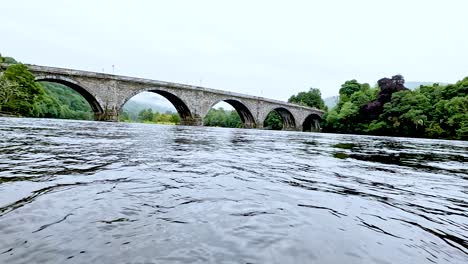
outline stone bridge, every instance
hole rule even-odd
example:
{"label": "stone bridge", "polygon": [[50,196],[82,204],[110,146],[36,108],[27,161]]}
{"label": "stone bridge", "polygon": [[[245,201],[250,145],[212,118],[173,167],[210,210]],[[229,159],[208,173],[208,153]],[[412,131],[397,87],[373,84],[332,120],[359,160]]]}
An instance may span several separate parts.
{"label": "stone bridge", "polygon": [[[123,76],[93,72],[34,65],[26,65],[35,76],[37,81],[43,81],[59,83],[68,86],[82,95],[90,104],[95,114],[95,120],[102,121],[118,121],[119,114],[125,103],[134,96],[142,92],[154,92],[168,99],[175,107],[181,119],[181,125],[203,125],[203,119],[214,105],[222,101],[229,103],[239,114],[245,128],[263,128],[264,120],[271,111],[276,111],[283,119],[283,130],[320,131],[319,121],[323,115],[323,111],[313,108],[288,103],[276,100],[190,85]],[[0,65],[0,69],[4,69],[8,65]]]}

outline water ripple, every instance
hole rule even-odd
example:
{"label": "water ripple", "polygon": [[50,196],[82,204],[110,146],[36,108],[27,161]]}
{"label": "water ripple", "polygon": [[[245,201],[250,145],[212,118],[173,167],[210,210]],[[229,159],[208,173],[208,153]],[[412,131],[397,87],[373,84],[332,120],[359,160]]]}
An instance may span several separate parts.
{"label": "water ripple", "polygon": [[454,141],[234,129],[34,119],[0,118],[0,248],[0,263],[74,262],[79,263],[377,263],[468,263],[468,142]]}

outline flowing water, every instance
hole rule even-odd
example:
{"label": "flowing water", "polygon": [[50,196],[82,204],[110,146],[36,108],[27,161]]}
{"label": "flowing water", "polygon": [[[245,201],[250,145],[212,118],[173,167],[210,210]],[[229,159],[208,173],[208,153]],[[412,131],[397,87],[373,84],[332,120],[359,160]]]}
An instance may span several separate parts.
{"label": "flowing water", "polygon": [[52,120],[0,118],[0,263],[468,263],[468,142],[275,131]]}

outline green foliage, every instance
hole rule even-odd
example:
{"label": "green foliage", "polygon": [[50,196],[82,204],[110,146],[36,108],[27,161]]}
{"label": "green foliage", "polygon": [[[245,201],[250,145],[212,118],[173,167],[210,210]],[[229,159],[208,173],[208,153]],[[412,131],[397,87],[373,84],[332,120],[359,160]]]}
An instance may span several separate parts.
{"label": "green foliage", "polygon": [[3,57],[2,60],[3,58],[3,63],[13,64],[18,63],[14,58],[8,57]]}
{"label": "green foliage", "polygon": [[456,84],[452,85],[443,86],[441,91],[441,95],[442,99],[447,100],[448,100],[454,97],[460,97],[468,95],[468,77],[465,77],[464,79],[457,82]]}
{"label": "green foliage", "polygon": [[[367,103],[371,102],[375,100],[377,96],[378,90],[377,88],[372,89],[370,88],[366,88],[356,92],[351,95],[349,101],[356,105],[356,106],[360,108],[367,104]],[[363,86],[366,87],[368,86]]]}
{"label": "green foliage", "polygon": [[463,97],[459,96],[453,98],[449,100],[442,100],[436,103],[431,112],[433,116],[433,122],[437,122],[442,130],[446,133],[442,133],[442,136],[451,138],[454,137],[463,137],[464,126],[468,121],[468,95]]}
{"label": "green foliage", "polygon": [[[468,77],[453,84],[447,85],[422,85],[414,91],[406,90],[386,94],[387,98],[380,106],[380,111],[372,116],[371,107],[374,101],[382,96],[378,88],[372,88],[366,83],[362,84],[354,80],[347,81],[341,86],[338,104],[324,115],[323,132],[358,133],[380,135],[461,139],[468,140]],[[17,115],[34,117],[82,119],[93,119],[93,112],[87,101],[78,93],[72,89],[59,84],[44,82],[40,84],[36,82],[34,77],[24,64],[18,64],[13,58],[0,56],[0,63],[8,63],[12,64],[0,75],[0,111]],[[131,113],[123,111],[120,116],[120,121],[174,124],[180,123],[180,118],[178,114],[169,112],[163,113],[155,112],[151,109],[144,109],[139,112]],[[243,126],[240,118],[236,111],[227,111],[223,109],[211,109],[204,121],[206,126],[239,127]],[[322,99],[319,89],[312,88],[307,92],[301,92],[289,98],[289,102],[321,109],[327,109]],[[264,122],[264,127],[268,129],[283,129],[283,121],[281,117],[276,111],[271,111]],[[393,79],[384,78],[391,86]],[[372,117],[368,117],[363,109],[367,109]]]}
{"label": "green foliage", "polygon": [[378,88],[372,88],[366,83],[362,84],[354,80],[344,82],[340,91],[340,96],[337,105],[324,116],[323,129],[324,132],[351,133],[364,133],[368,126],[364,120],[366,118],[361,115],[360,110],[363,106],[376,99],[378,92]]}
{"label": "green foliage", "polygon": [[460,128],[456,130],[457,136],[457,137],[461,139],[468,140],[468,122],[466,119],[460,124]]}
{"label": "green foliage", "polygon": [[341,89],[339,91],[340,96],[336,108],[336,112],[340,112],[341,108],[346,102],[350,101],[359,107],[373,100],[377,97],[378,89],[376,88],[371,89],[368,83],[364,83],[362,84],[353,79],[354,80],[347,81],[341,85]]}
{"label": "green foliage", "polygon": [[216,109],[210,109],[210,110],[207,114],[204,119],[204,125],[207,126],[226,127],[235,128],[239,128],[243,127],[243,124],[238,113],[234,110],[230,111],[228,110],[224,110],[223,108],[220,108]]}
{"label": "green foliage", "polygon": [[309,88],[311,89],[307,92],[300,92],[296,95],[291,96],[288,100],[288,102],[316,108],[326,110],[327,108],[322,98],[321,97],[321,93],[319,89],[315,88]]}
{"label": "green foliage", "polygon": [[152,109],[146,109],[139,112],[138,117],[140,121],[152,121],[154,116]]}
{"label": "green foliage", "polygon": [[1,76],[0,79],[0,111],[6,106],[10,104],[10,101],[17,97],[19,93],[19,85],[15,82],[9,80],[3,76]]}
{"label": "green foliage", "polygon": [[428,120],[428,113],[430,109],[430,103],[429,99],[418,91],[405,90],[404,91],[397,92],[392,95],[392,101],[384,105],[384,113],[381,115],[380,120],[387,123],[387,127],[392,127],[392,134],[400,136],[407,136],[420,137],[424,136],[425,130]]}
{"label": "green foliage", "polygon": [[387,124],[387,122],[377,120],[373,120],[365,131],[371,134],[376,135],[390,135],[391,131],[391,127]]}
{"label": "green foliage", "polygon": [[370,120],[363,110],[370,102],[374,102],[378,93],[378,88],[370,88],[367,84],[361,85],[355,80],[347,81],[340,90],[340,97],[337,106],[325,114],[324,131],[343,133],[357,133],[392,136],[443,138],[467,139],[468,133],[468,77],[451,85],[422,85],[414,91],[404,90],[391,94],[391,100],[383,106],[383,112]]}
{"label": "green foliage", "polygon": [[25,65],[21,64],[12,64],[2,74],[1,78],[2,80],[0,89],[5,89],[5,92],[2,92],[0,100],[1,104],[0,109],[5,112],[8,112],[25,116],[32,116],[35,102],[42,96],[44,95],[44,89],[39,84],[35,82],[35,76],[29,71]]}
{"label": "green foliage", "polygon": [[354,80],[347,81],[342,85],[339,91],[340,96],[344,96],[349,97],[354,93],[360,90],[361,88],[361,84],[357,82],[357,81],[353,79]]}
{"label": "green foliage", "polygon": [[[33,74],[22,64],[12,64],[0,75],[0,111],[22,116],[35,117],[82,119],[87,119],[89,120],[93,118],[93,113],[90,106],[81,95],[70,88],[59,84],[45,82],[41,84],[36,82]],[[13,58],[0,56],[0,62],[7,63],[17,63]]]}
{"label": "green foliage", "polygon": [[178,124],[179,124],[181,120],[179,115],[174,113],[173,112],[170,116],[169,122],[171,123]]}
{"label": "green foliage", "polygon": [[3,57],[0,53],[0,63],[14,64],[18,63],[14,58],[10,57]]}
{"label": "green foliage", "polygon": [[164,124],[179,124],[180,122],[180,118],[178,114],[176,113],[172,113],[168,112],[164,113],[155,112],[153,115],[153,120],[152,118],[151,123]]}
{"label": "green foliage", "polygon": [[40,82],[45,91],[45,95],[41,96],[34,106],[34,116],[38,117],[53,118],[69,119],[92,120],[94,116],[92,109],[88,102],[77,92],[72,89],[58,83],[44,82]]}
{"label": "green foliage", "polygon": [[147,109],[141,110],[136,118],[127,111],[124,111],[120,114],[119,121],[126,122],[139,122],[143,123],[164,124],[180,124],[180,116],[176,113],[168,112],[164,113],[160,113],[156,111],[154,111],[150,108]]}
{"label": "green foliage", "polygon": [[281,116],[275,111],[271,111],[267,116],[264,122],[264,128],[266,129],[279,130],[283,129],[283,120]]}

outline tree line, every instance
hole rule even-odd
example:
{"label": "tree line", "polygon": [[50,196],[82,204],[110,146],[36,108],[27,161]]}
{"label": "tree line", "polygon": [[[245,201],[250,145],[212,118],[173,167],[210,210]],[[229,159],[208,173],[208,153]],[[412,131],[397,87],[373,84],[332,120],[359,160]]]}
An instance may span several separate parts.
{"label": "tree line", "polygon": [[[338,102],[334,108],[327,109],[319,89],[313,88],[289,97],[288,102],[324,110],[325,114],[321,123],[324,132],[362,134],[375,135],[459,139],[468,139],[468,77],[453,84],[443,85],[438,84],[428,85],[423,85],[413,90],[406,88],[403,76],[397,75],[388,78],[382,78],[372,87],[366,83],[360,83],[356,80],[350,80],[341,85]],[[19,116],[36,117],[80,119],[93,120],[93,114],[92,109],[84,98],[74,90],[59,84],[44,82],[35,82],[33,75],[24,64],[17,63],[13,58],[0,56],[0,63],[10,63],[9,67],[0,74],[0,113]],[[180,124],[179,114],[168,112],[164,113],[154,112],[150,109],[144,109],[137,114],[123,111],[120,117],[120,121],[174,124]],[[243,127],[242,122],[237,112],[220,108],[210,110],[204,120],[204,125],[208,126],[231,127]],[[273,111],[267,117],[263,125],[267,129],[282,129],[283,125],[282,118],[277,112]]]}
{"label": "tree line", "polygon": [[236,128],[242,128],[243,124],[237,111],[233,110],[226,110],[222,108],[214,109],[214,108],[209,110],[203,121],[205,126],[223,127]]}
{"label": "tree line", "polygon": [[[468,139],[468,77],[453,84],[441,85],[436,83],[431,85],[423,85],[413,90],[406,88],[403,76],[397,75],[388,78],[382,78],[372,87],[367,83],[360,83],[356,80],[350,80],[341,85],[338,102],[333,108],[328,109],[323,100],[319,89],[313,88],[290,97],[287,102],[321,109],[325,111],[321,124],[323,132],[392,136],[456,139]],[[204,121],[206,126],[234,127],[242,127],[242,123],[236,111],[229,111],[221,109],[211,109]],[[265,129],[274,129],[278,130],[283,128],[283,122],[281,117],[276,111],[272,111],[268,115],[263,125]]]}
{"label": "tree line", "polygon": [[125,111],[122,112],[119,117],[119,121],[126,122],[139,122],[143,123],[164,124],[169,124],[176,125],[180,123],[180,118],[178,114],[170,112],[161,113],[157,111],[154,111],[150,108],[141,110],[135,117],[131,112]]}
{"label": "tree line", "polygon": [[368,83],[360,83],[356,80],[349,80],[340,86],[338,104],[331,109],[327,109],[318,89],[313,88],[306,92],[302,92],[289,98],[289,102],[318,108],[324,110],[325,114],[321,123],[324,132],[392,136],[438,138],[453,139],[468,139],[468,76],[454,84],[442,85],[436,83],[431,85],[423,85],[413,90],[406,88],[403,76],[397,75],[388,78],[381,78],[373,88]]}
{"label": "tree line", "polygon": [[362,134],[389,136],[419,137],[457,139],[468,139],[468,77],[453,84],[445,85],[434,84],[430,85],[422,85],[414,90],[407,89],[404,85],[404,78],[400,74],[389,78],[383,78],[378,81],[376,86],[372,88],[367,83],[361,84],[355,80],[347,81],[341,86],[338,104],[325,114],[323,122],[323,131],[328,132]]}

